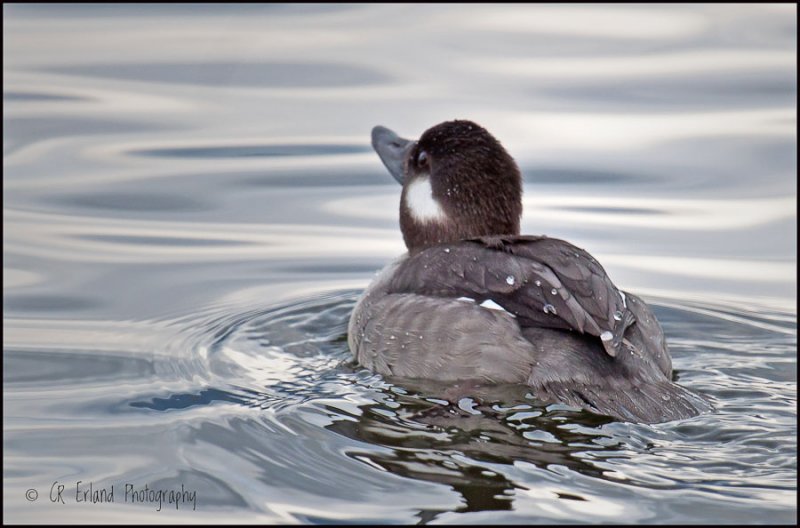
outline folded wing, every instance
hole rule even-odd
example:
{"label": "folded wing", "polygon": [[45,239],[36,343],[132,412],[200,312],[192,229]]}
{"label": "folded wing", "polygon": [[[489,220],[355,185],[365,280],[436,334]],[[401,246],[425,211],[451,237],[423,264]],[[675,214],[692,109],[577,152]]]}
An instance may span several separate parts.
{"label": "folded wing", "polygon": [[613,284],[600,264],[585,251],[562,240],[536,236],[479,237],[450,246],[446,244],[430,247],[406,259],[395,273],[388,289],[390,293],[412,293],[437,297],[469,297],[479,303],[491,300],[516,317],[521,327],[530,326],[569,330],[599,338],[607,354],[613,357],[618,354],[627,328],[637,320],[628,308],[625,297]]}

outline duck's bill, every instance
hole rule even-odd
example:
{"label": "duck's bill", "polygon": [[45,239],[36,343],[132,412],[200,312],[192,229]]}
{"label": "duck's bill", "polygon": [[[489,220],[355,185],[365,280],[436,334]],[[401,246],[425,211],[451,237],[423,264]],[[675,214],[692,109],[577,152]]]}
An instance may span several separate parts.
{"label": "duck's bill", "polygon": [[377,126],[372,129],[372,146],[393,177],[403,186],[405,177],[404,166],[406,157],[413,146],[414,142],[400,137],[390,129],[382,126]]}

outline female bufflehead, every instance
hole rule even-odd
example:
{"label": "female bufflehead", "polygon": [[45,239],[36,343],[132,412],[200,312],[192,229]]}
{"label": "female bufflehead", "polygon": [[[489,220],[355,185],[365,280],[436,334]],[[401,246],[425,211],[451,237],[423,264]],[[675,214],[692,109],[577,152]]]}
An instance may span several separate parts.
{"label": "female bufflehead", "polygon": [[471,121],[457,120],[434,125],[416,141],[402,139],[386,127],[373,128],[372,145],[393,177],[403,186],[400,202],[400,225],[408,252],[384,268],[360,298],[349,321],[348,343],[360,365],[384,375],[437,380],[444,382],[526,383],[539,401],[560,402],[627,421],[652,423],[690,417],[710,408],[706,400],[671,382],[671,360],[662,329],[651,310],[639,297],[616,288],[601,265],[587,252],[560,239],[519,235],[523,179],[515,162],[491,133]]}

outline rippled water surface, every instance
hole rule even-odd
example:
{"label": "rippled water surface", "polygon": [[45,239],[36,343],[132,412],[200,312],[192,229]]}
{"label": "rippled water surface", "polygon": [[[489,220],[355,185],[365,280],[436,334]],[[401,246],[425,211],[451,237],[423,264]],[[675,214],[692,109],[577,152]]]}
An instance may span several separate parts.
{"label": "rippled water surface", "polygon": [[[536,522],[755,523],[796,521],[797,434],[796,403],[796,6],[344,5],[128,5],[3,5],[3,214],[4,520],[12,522],[173,521],[194,522]],[[711,398],[717,410],[692,419],[655,425],[626,424],[558,405],[542,408],[520,387],[505,387],[451,404],[437,397],[437,386],[395,383],[353,365],[346,341],[347,320],[357,298],[379,268],[404,251],[397,220],[399,189],[370,149],[369,130],[380,123],[412,138],[440,120],[475,119],[498,137],[520,164],[525,178],[523,232],[565,238],[596,255],[617,284],[648,299],[666,330],[678,382]],[[196,492],[195,501],[162,504],[125,501],[125,487]],[[76,482],[114,492],[114,503],[86,504]]]}

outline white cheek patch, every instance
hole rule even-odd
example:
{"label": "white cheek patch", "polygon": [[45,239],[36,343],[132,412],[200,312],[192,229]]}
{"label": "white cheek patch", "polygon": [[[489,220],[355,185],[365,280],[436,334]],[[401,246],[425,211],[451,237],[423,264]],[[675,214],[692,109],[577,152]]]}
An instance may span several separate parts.
{"label": "white cheek patch", "polygon": [[405,199],[405,203],[412,215],[415,219],[422,222],[429,221],[439,221],[444,220],[446,216],[440,205],[432,195],[432,189],[428,178],[418,178],[411,182],[406,190]]}

